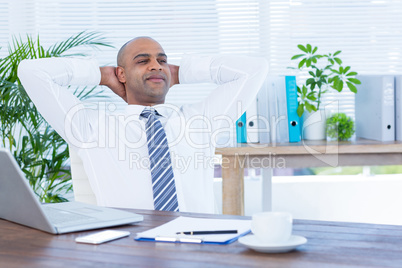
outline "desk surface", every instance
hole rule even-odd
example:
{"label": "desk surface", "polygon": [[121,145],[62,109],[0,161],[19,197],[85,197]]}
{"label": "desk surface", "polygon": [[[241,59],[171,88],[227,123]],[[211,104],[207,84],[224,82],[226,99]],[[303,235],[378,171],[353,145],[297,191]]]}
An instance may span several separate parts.
{"label": "desk surface", "polygon": [[235,147],[217,148],[215,153],[227,156],[234,155],[265,155],[269,153],[281,155],[294,155],[317,154],[352,154],[389,153],[402,153],[402,141],[396,141],[382,142],[373,140],[361,139],[353,141],[328,141],[324,140],[312,141],[302,140],[301,142],[293,143],[262,144],[258,143],[239,144]]}
{"label": "desk surface", "polygon": [[252,251],[237,242],[227,245],[180,244],[168,243],[141,242],[132,240],[136,233],[147,230],[169,221],[180,215],[196,217],[245,218],[240,216],[160,212],[141,210],[132,210],[143,215],[145,220],[137,225],[117,227],[121,230],[127,230],[131,232],[130,237],[117,240],[99,245],[78,244],[74,242],[76,236],[90,233],[94,231],[59,235],[53,235],[5,221],[0,219],[0,267],[125,267],[129,266],[144,267],[315,267],[402,267],[402,226],[362,224],[299,220],[294,221],[294,234],[304,236],[308,239],[308,243],[289,253],[275,254],[265,254]]}

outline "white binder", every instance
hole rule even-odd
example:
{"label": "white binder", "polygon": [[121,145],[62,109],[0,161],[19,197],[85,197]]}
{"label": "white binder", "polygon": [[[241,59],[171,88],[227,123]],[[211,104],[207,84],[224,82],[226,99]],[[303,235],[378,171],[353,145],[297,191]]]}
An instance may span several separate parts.
{"label": "white binder", "polygon": [[[289,142],[289,136],[287,120],[286,86],[286,80],[285,76],[269,75],[266,79],[263,87],[258,94],[258,108],[260,131],[260,142],[265,143],[269,142],[274,143]],[[263,133],[262,130],[266,130],[268,124],[268,133]]]}
{"label": "white binder", "polygon": [[356,135],[358,138],[362,138],[381,141],[391,141],[395,140],[395,89],[394,76],[390,75],[360,75],[356,77],[361,81],[361,85],[357,85],[357,93],[355,97],[355,107]]}
{"label": "white binder", "polygon": [[270,143],[271,139],[269,115],[268,98],[268,84],[266,79],[257,96],[257,105],[258,121],[260,130],[259,131],[259,142],[262,143]]}
{"label": "white binder", "polygon": [[247,110],[246,113],[246,119],[247,139],[247,143],[258,143],[259,141],[259,124],[257,108],[257,98]]}
{"label": "white binder", "polygon": [[395,78],[395,131],[396,129],[395,135],[395,139],[398,141],[402,141],[402,75],[396,75]]}

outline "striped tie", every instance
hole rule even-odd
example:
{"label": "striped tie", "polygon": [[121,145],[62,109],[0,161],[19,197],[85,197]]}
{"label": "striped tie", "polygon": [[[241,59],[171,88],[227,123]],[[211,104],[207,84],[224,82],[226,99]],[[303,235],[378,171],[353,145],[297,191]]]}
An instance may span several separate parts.
{"label": "striped tie", "polygon": [[156,115],[160,115],[152,108],[152,110],[144,109],[140,115],[148,119],[145,125],[146,129],[147,141],[149,156],[152,181],[154,202],[155,210],[176,211],[179,211],[174,177],[167,140],[165,132],[160,122],[156,117]]}

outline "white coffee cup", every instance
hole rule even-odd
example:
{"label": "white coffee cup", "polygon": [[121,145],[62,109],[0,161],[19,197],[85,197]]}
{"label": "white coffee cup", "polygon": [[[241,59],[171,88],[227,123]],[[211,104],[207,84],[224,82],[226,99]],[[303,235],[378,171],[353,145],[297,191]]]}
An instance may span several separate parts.
{"label": "white coffee cup", "polygon": [[291,235],[292,231],[292,224],[293,220],[291,214],[286,212],[260,212],[252,215],[251,229],[253,233],[260,242],[268,244],[273,244],[282,243],[288,241]]}

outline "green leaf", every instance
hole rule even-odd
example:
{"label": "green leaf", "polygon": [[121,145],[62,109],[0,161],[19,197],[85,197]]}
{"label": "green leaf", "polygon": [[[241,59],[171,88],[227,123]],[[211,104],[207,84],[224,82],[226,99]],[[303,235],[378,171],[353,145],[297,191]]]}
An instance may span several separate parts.
{"label": "green leaf", "polygon": [[306,95],[307,94],[307,90],[308,90],[306,86],[305,88],[304,84],[302,90],[303,95]]}
{"label": "green leaf", "polygon": [[315,79],[314,78],[310,78],[306,80],[306,85],[309,85],[315,83]]}
{"label": "green leaf", "polygon": [[307,96],[307,100],[308,99],[312,101],[316,101],[318,99],[313,95],[315,94],[311,95],[310,94]]}
{"label": "green leaf", "polygon": [[351,83],[350,82],[346,82],[346,83],[350,90],[351,91],[354,93],[357,93],[357,88]]}
{"label": "green leaf", "polygon": [[339,74],[341,74],[338,70],[334,69],[331,68],[330,70],[334,73],[341,75]]}
{"label": "green leaf", "polygon": [[312,46],[309,44],[307,44],[307,48],[306,46],[308,52],[311,53],[312,51]]}
{"label": "green leaf", "polygon": [[297,113],[299,117],[301,117],[304,111],[304,104],[300,104],[297,109]]}
{"label": "green leaf", "polygon": [[293,60],[297,59],[303,56],[305,56],[305,54],[297,54],[299,55],[295,55],[290,59]]}
{"label": "green leaf", "polygon": [[299,49],[306,53],[308,53],[307,49],[302,45],[300,43],[298,46]]}
{"label": "green leaf", "polygon": [[304,59],[301,61],[300,62],[298,66],[299,69],[303,67],[306,61],[306,59]]}
{"label": "green leaf", "polygon": [[315,111],[317,110],[314,105],[308,104],[310,103],[305,103],[305,107],[308,112]]}
{"label": "green leaf", "polygon": [[342,52],[340,51],[336,51],[333,56],[336,56]]}
{"label": "green leaf", "polygon": [[312,52],[313,55],[318,49],[318,47],[314,47],[313,51]]}
{"label": "green leaf", "polygon": [[349,81],[355,84],[361,84],[361,81],[355,78],[348,78],[348,82]]}
{"label": "green leaf", "polygon": [[349,73],[345,75],[347,76],[354,76],[358,74],[357,72],[349,72]]}
{"label": "green leaf", "polygon": [[343,72],[345,74],[349,71],[351,67],[349,66],[345,67],[345,68]]}
{"label": "green leaf", "polygon": [[310,67],[311,65],[311,59],[310,58],[306,60],[306,67]]}
{"label": "green leaf", "polygon": [[309,74],[314,77],[315,77],[315,76],[314,72],[310,71],[309,70]]}
{"label": "green leaf", "polygon": [[334,59],[340,66],[342,64],[342,60],[339,58],[334,58]]}
{"label": "green leaf", "polygon": [[343,90],[344,82],[341,80],[338,81],[337,90],[340,92]]}

